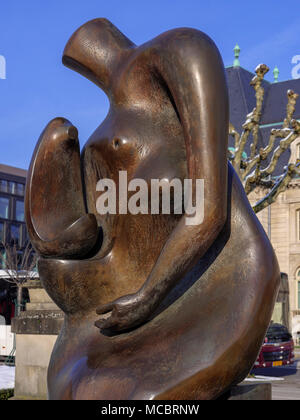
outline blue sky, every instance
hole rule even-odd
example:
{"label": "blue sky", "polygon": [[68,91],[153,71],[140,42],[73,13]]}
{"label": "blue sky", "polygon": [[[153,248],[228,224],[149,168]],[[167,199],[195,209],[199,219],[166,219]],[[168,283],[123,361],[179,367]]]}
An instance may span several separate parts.
{"label": "blue sky", "polygon": [[[59,116],[67,117],[79,130],[81,144],[85,143],[88,138],[105,117],[108,109],[108,102],[103,92],[86,79],[61,65],[61,55],[68,38],[84,22],[97,17],[106,17],[137,44],[143,43],[163,32],[176,27],[193,27],[203,31],[213,38],[220,50],[226,67],[233,63],[233,48],[238,41],[242,51],[240,59],[242,67],[252,70],[260,63],[264,62],[272,69],[277,65],[280,71],[280,80],[290,79],[293,66],[291,62],[293,56],[300,55],[300,26],[299,1],[287,0],[283,2],[254,0],[250,2],[225,0],[204,1],[200,0],[84,0],[53,0],[49,1],[35,0],[2,1],[0,12],[0,55],[4,56],[6,61],[6,80],[0,79],[0,162],[24,168],[28,167],[35,144],[41,132],[50,119]],[[267,79],[273,80],[271,71]]]}

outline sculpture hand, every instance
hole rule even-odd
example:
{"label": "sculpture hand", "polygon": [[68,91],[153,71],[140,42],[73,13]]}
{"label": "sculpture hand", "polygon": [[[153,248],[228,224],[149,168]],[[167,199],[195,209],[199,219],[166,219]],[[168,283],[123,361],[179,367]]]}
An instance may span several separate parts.
{"label": "sculpture hand", "polygon": [[104,315],[109,314],[108,316],[104,316],[94,323],[100,329],[109,329],[113,331],[119,331],[131,328],[145,321],[149,315],[150,308],[147,304],[143,295],[140,291],[136,293],[122,297],[110,303],[99,306],[96,311],[98,315]]}

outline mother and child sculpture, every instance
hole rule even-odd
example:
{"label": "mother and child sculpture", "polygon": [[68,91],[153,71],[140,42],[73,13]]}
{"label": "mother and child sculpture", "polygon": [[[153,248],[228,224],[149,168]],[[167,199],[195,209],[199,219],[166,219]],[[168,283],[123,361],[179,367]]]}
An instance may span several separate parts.
{"label": "mother and child sculpture", "polygon": [[[38,270],[45,289],[65,314],[64,324],[53,351],[48,372],[49,399],[95,399],[99,400],[154,399],[215,399],[245,378],[255,361],[269,324],[280,280],[280,272],[272,246],[250,205],[239,180],[228,160],[228,93],[223,63],[217,48],[210,38],[198,30],[183,28],[169,31],[138,47],[106,19],[95,19],[81,26],[68,41],[63,54],[63,63],[95,83],[107,94],[110,104],[108,115],[80,151],[77,129],[65,118],[56,118],[46,126],[35,149],[27,180],[25,207],[27,224],[31,242],[39,255]],[[128,181],[141,178],[150,186],[152,180],[192,179],[191,195],[196,193],[196,180],[203,180],[204,189],[203,216],[201,223],[189,223],[190,216],[186,213],[154,214],[150,211],[137,214],[121,211],[101,214],[97,210],[97,200],[105,192],[96,187],[100,179],[110,179],[119,187],[120,171],[127,173]]]}

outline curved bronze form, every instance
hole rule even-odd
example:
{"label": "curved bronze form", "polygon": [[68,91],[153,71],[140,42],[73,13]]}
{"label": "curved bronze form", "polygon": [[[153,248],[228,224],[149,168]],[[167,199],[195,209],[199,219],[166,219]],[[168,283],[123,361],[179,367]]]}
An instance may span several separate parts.
{"label": "curved bronze form", "polygon": [[[27,184],[26,215],[30,237],[40,255],[39,274],[48,293],[65,313],[65,322],[53,352],[48,375],[49,397],[53,399],[214,399],[244,378],[254,363],[269,323],[280,277],[277,261],[268,238],[251,208],[237,176],[227,160],[228,96],[222,60],[214,43],[202,32],[186,28],[171,30],[138,48],[106,19],[96,19],[80,27],[71,38],[64,51],[63,62],[100,86],[110,98],[110,109],[107,117],[87,142],[80,157],[76,129],[62,117],[51,121],[42,134],[33,157]],[[118,184],[118,172],[127,171],[128,179],[141,178],[150,183],[151,179],[205,179],[205,216],[202,225],[186,225],[186,215],[143,215],[121,214],[100,216],[96,210],[96,185],[100,178],[111,178]]]}

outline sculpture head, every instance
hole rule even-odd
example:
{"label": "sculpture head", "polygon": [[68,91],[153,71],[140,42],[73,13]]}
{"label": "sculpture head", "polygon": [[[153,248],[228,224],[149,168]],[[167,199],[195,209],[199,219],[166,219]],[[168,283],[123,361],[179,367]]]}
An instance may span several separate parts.
{"label": "sculpture head", "polygon": [[63,55],[63,63],[72,69],[77,71],[100,87],[109,95],[112,90],[112,86],[115,81],[118,72],[124,58],[129,54],[131,49],[136,46],[110,22],[105,18],[93,20],[83,25],[73,34],[66,46]]}

